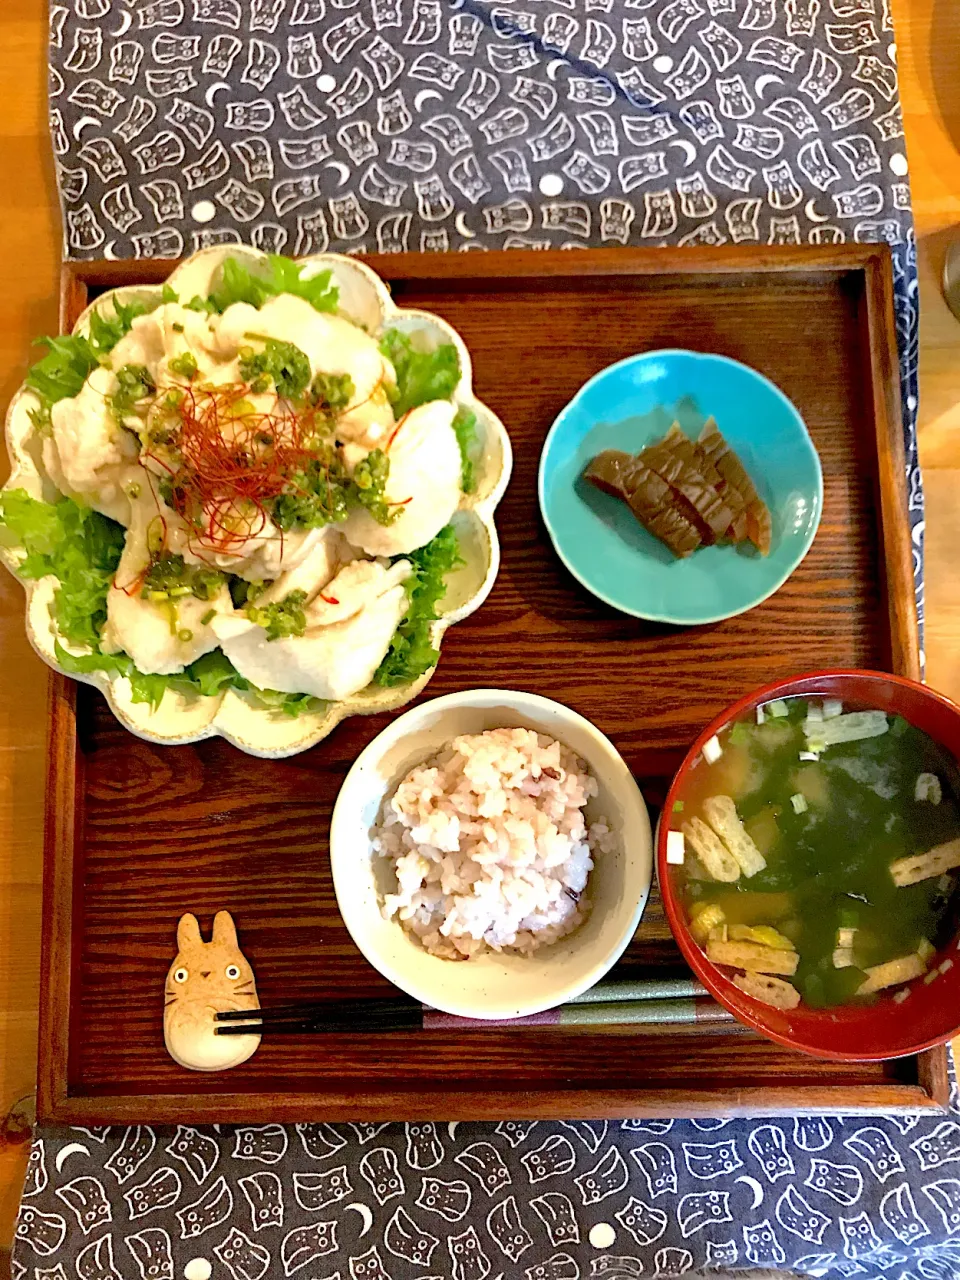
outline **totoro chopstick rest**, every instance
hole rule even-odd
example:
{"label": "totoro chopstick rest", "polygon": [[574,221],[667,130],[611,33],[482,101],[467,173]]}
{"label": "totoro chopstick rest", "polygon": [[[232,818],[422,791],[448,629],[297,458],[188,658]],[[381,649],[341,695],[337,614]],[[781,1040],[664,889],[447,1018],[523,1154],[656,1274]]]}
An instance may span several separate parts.
{"label": "totoro chopstick rest", "polygon": [[197,918],[191,914],[182,915],[177,928],[178,952],[167,974],[163,1023],[165,1045],[171,1057],[184,1068],[200,1071],[224,1070],[240,1065],[251,1057],[260,1044],[260,1035],[226,1038],[215,1034],[214,1014],[229,1011],[255,1011],[259,1009],[254,972],[239,948],[234,922],[228,911],[220,911],[215,915],[211,942],[203,942]]}

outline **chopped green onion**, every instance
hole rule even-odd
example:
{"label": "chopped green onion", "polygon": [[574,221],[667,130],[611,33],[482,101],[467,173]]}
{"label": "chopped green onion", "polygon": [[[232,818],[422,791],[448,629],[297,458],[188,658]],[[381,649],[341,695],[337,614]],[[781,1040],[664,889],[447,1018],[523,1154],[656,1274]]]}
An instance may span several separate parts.
{"label": "chopped green onion", "polygon": [[806,797],[801,793],[796,793],[790,797],[790,802],[795,814],[799,815],[807,811],[809,807]]}
{"label": "chopped green onion", "polygon": [[788,705],[785,701],[778,699],[766,705],[766,710],[771,717],[778,718],[788,717],[789,711]]}
{"label": "chopped green onion", "polygon": [[206,626],[211,622],[216,615],[216,610],[211,608],[203,614],[200,620],[201,625]]}
{"label": "chopped green onion", "polygon": [[733,727],[730,732],[729,738],[731,745],[738,746],[744,746],[748,744],[751,739],[751,728],[746,722],[738,721]]}
{"label": "chopped green onion", "polygon": [[171,373],[184,377],[188,380],[192,380],[198,373],[198,365],[196,357],[188,351],[168,360],[168,367]]}
{"label": "chopped green onion", "polygon": [[284,638],[301,636],[305,634],[307,622],[304,606],[307,600],[307,592],[298,589],[291,592],[280,601],[275,601],[263,606],[247,605],[246,612],[251,621],[265,630],[268,642]]}
{"label": "chopped green onion", "polygon": [[678,800],[673,803],[672,810],[673,813],[679,813],[684,811],[684,803],[682,800]]}
{"label": "chopped green onion", "polygon": [[185,628],[178,630],[177,635],[178,640],[185,643],[191,641],[193,638],[193,634],[192,630]]}

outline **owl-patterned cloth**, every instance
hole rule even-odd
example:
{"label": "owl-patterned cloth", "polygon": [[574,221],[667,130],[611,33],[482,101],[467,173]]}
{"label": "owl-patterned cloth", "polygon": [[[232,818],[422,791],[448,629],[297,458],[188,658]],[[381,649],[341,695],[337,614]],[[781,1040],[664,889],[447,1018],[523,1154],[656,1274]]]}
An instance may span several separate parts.
{"label": "owl-patterned cloth", "polygon": [[655,1280],[688,1272],[779,1269],[846,1280],[953,1280],[960,1275],[960,1113],[955,1100],[949,1113],[932,1116],[814,1116],[749,1120],[649,1120],[545,1122],[267,1125],[209,1128],[40,1129],[35,1139],[18,1223],[13,1268],[15,1280],[78,1276],[82,1280],[271,1280],[300,1273],[305,1280],[616,1280]]}
{"label": "owl-patterned cloth", "polygon": [[245,242],[287,254],[604,246],[821,244],[885,240],[892,246],[917,599],[922,626],[923,501],[915,432],[917,401],[917,282],[915,245],[889,0],[74,0],[50,5],[50,118],[69,257],[175,257],[212,244]]}

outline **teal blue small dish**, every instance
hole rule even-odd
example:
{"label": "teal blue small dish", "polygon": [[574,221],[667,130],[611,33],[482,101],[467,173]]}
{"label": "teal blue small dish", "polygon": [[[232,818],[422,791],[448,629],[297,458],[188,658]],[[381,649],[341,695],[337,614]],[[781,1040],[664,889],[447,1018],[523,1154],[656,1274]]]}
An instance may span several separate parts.
{"label": "teal blue small dish", "polygon": [[[799,565],[813,542],[822,514],[823,482],[819,458],[799,412],[781,391],[763,375],[728,357],[681,350],[660,350],[632,356],[606,368],[585,384],[559,415],[546,438],[540,461],[538,487],[541,512],[559,557],[575,578],[606,604],[635,617],[679,626],[718,622],[751,609],[773,594]],[[772,544],[767,558],[744,546],[710,546],[681,560],[643,527],[625,504],[581,479],[588,461],[607,448],[635,453],[666,432],[674,420],[694,439],[710,415],[741,460],[772,515]]]}

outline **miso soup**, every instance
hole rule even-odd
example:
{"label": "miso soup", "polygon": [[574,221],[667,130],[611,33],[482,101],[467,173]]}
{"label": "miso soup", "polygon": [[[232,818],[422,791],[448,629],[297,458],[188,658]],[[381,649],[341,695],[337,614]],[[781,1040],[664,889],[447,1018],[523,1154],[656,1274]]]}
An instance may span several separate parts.
{"label": "miso soup", "polygon": [[960,775],[952,757],[926,734],[895,714],[848,708],[831,699],[790,698],[766,704],[752,717],[733,723],[706,746],[671,814],[668,854],[694,936],[714,963],[736,971],[732,981],[748,994],[785,1010],[802,1004],[818,1008],[877,999],[878,991],[906,999],[907,983],[936,979],[937,952],[955,934],[954,889],[960,864]]}

